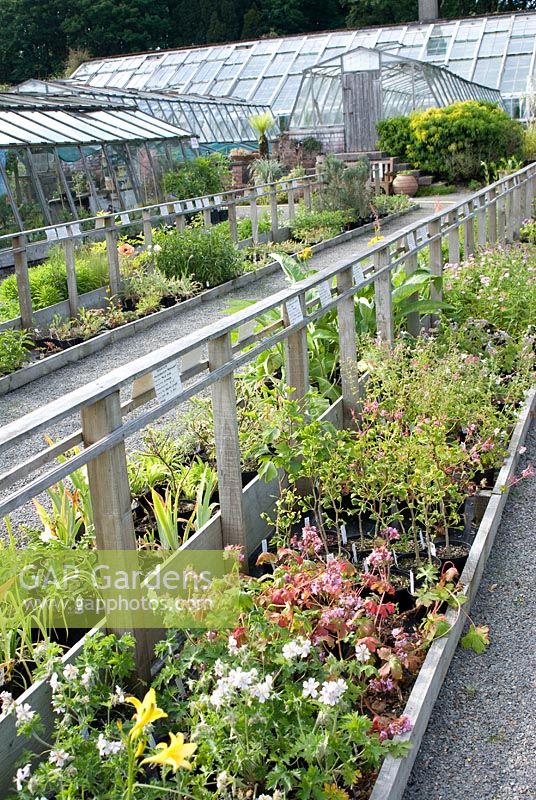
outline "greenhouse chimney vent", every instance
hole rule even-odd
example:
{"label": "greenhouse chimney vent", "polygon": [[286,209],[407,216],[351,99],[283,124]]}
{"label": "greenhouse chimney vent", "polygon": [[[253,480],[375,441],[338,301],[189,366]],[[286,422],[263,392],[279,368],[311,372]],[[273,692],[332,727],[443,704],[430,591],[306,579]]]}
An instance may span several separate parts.
{"label": "greenhouse chimney vent", "polygon": [[418,0],[419,21],[423,22],[426,21],[431,21],[437,19],[439,15],[439,4],[438,0]]}

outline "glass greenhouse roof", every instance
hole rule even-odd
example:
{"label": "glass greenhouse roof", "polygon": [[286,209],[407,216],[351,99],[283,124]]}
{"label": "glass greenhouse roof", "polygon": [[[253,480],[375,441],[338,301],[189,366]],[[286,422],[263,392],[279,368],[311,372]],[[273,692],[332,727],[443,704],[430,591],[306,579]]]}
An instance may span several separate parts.
{"label": "glass greenhouse roof", "polygon": [[186,95],[172,90],[162,91],[149,91],[118,88],[112,85],[105,87],[95,86],[72,80],[66,81],[52,81],[30,80],[17,87],[17,92],[22,93],[27,92],[38,93],[49,103],[55,97],[60,98],[69,96],[72,103],[79,99],[86,103],[110,104],[117,107],[126,106],[136,108],[170,124],[185,128],[197,136],[201,144],[217,142],[241,143],[257,140],[248,120],[251,115],[265,112],[269,107],[263,104],[250,104],[240,99],[225,97],[216,97],[193,94]]}
{"label": "glass greenhouse roof", "polygon": [[178,139],[193,136],[190,132],[134,108],[99,107],[93,100],[85,105],[77,98],[74,103],[61,98],[52,99],[27,95],[23,98],[10,93],[0,95],[0,148],[27,145],[90,144],[121,142]]}
{"label": "glass greenhouse roof", "polygon": [[288,115],[292,111],[305,69],[358,47],[377,48],[442,67],[463,78],[500,90],[512,114],[523,113],[523,97],[530,91],[535,59],[536,11],[461,19],[314,34],[156,52],[94,60],[81,65],[72,76],[77,80],[95,86],[128,89],[161,90],[172,88],[179,92],[238,97],[249,102],[269,105],[276,115]]}
{"label": "glass greenhouse roof", "polygon": [[460,100],[487,100],[502,104],[500,91],[464,79],[444,68],[400,56],[384,50],[359,47],[313,66],[304,72],[301,87],[296,100],[291,122],[293,128],[307,128],[312,126],[343,125],[343,105],[341,75],[345,73],[376,71],[380,72],[383,118],[409,113],[414,110],[445,106]]}

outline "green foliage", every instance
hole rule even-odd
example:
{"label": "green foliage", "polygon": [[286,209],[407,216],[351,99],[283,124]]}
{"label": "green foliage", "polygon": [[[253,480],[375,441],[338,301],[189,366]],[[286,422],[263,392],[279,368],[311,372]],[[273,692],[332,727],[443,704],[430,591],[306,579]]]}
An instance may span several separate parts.
{"label": "green foliage", "polygon": [[482,625],[478,626],[471,624],[468,631],[461,639],[461,644],[464,649],[470,649],[479,654],[485,651],[490,642],[489,633],[489,626]]}
{"label": "green foliage", "polygon": [[219,193],[230,187],[230,180],[229,163],[227,158],[220,154],[212,154],[208,156],[200,156],[179,165],[177,169],[164,175],[164,188],[167,193],[178,199],[186,199]]}
{"label": "green foliage", "polygon": [[397,116],[381,120],[377,123],[378,141],[378,148],[385,151],[391,156],[398,156],[403,162],[408,158],[408,149],[412,140],[412,134],[410,128],[410,116]]}
{"label": "green foliage", "polygon": [[373,197],[371,201],[371,205],[379,216],[383,216],[408,210],[415,205],[409,196],[404,194],[398,195],[390,195],[380,194]]}
{"label": "green foliage", "polygon": [[[245,239],[252,238],[252,223],[251,218],[248,216],[237,220],[237,232],[239,241]],[[269,212],[263,211],[258,217],[258,233],[268,233],[271,229],[271,217]]]}
{"label": "green foliage", "polygon": [[0,332],[0,376],[8,374],[20,368],[29,357],[29,349],[32,345],[32,341],[27,332],[23,330],[8,329]]}
{"label": "green foliage", "polygon": [[291,235],[294,239],[302,241],[307,244],[313,244],[333,237],[344,231],[347,223],[351,221],[354,216],[347,211],[335,210],[318,211],[314,212],[299,208],[295,218],[290,224]]}
{"label": "green foliage", "polygon": [[532,161],[536,159],[536,122],[531,122],[524,131],[523,152],[523,156],[525,160]]}
{"label": "green foliage", "polygon": [[[65,260],[62,247],[54,247],[49,250],[49,258],[42,264],[29,269],[29,278],[33,309],[37,310],[60,302],[68,298]],[[76,261],[76,272],[78,293],[82,294],[106,285],[108,281],[108,264],[105,250],[98,245],[83,246],[77,250]],[[18,293],[15,275],[9,275],[0,285],[0,321],[12,318],[12,312],[16,309],[15,317],[18,313]]]}
{"label": "green foliage", "polygon": [[350,209],[354,211],[358,219],[368,218],[370,211],[369,206],[370,192],[366,185],[370,174],[369,163],[367,159],[360,160],[350,166],[346,166],[343,161],[333,154],[329,154],[326,158],[324,164],[324,202],[327,208],[331,210]]}
{"label": "green foliage", "polygon": [[256,184],[263,184],[272,183],[282,177],[285,168],[283,164],[273,159],[267,158],[260,158],[255,161],[253,171]]}
{"label": "green foliage", "polygon": [[442,108],[433,108],[410,116],[412,138],[408,148],[408,159],[417,167],[449,181],[462,182],[483,177],[483,163],[521,154],[523,139],[522,125],[510,118],[508,114],[497,106],[487,102],[467,101]]}
{"label": "green foliage", "polygon": [[243,256],[232,241],[229,232],[219,227],[208,229],[187,229],[183,232],[173,231],[158,231],[154,237],[161,250],[155,253],[156,266],[168,277],[178,277],[187,275],[204,286],[215,286],[239,275],[243,269]]}

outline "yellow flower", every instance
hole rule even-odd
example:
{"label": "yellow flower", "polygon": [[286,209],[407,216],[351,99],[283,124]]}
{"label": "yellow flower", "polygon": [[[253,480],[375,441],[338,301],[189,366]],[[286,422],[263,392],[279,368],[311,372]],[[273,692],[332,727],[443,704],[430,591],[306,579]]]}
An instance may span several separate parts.
{"label": "yellow flower", "polygon": [[368,241],[368,246],[371,246],[383,240],[385,236],[379,235],[377,235],[373,237]]}
{"label": "yellow flower", "polygon": [[143,702],[132,696],[125,698],[125,701],[135,706],[136,712],[133,717],[136,721],[136,723],[130,732],[129,736],[133,739],[137,738],[146,726],[158,719],[169,716],[164,711],[157,706],[155,690],[151,688],[144,697]]}
{"label": "yellow flower", "polygon": [[297,254],[300,261],[306,261],[313,257],[313,251],[311,247],[305,247]]}
{"label": "yellow flower", "polygon": [[197,744],[184,742],[184,737],[182,733],[174,734],[170,732],[170,744],[160,743],[156,745],[156,749],[160,752],[143,760],[141,764],[167,765],[172,767],[174,772],[180,767],[191,770],[192,766],[188,759],[194,753],[197,748]]}

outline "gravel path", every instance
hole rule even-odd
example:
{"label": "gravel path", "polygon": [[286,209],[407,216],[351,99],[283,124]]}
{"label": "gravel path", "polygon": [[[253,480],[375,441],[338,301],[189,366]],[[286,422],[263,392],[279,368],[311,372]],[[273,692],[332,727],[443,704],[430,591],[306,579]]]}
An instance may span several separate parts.
{"label": "gravel path", "polygon": [[[226,296],[217,298],[150,329],[120,342],[111,344],[99,352],[37,380],[20,389],[0,397],[0,422],[6,424],[99,377],[111,370],[196,330],[222,317],[233,300],[260,300],[288,286],[282,272],[277,272]],[[371,234],[367,233],[315,255],[311,262],[313,266],[319,269],[339,263],[366,251]],[[12,451],[0,453],[0,474],[44,447],[44,436],[40,434],[25,441],[16,448],[16,463]],[[424,198],[422,207],[382,226],[382,233],[387,236],[430,215],[434,211],[435,198]],[[80,427],[78,414],[53,426],[46,434],[55,440],[59,440]],[[32,506],[16,511],[12,516],[14,524],[30,524],[35,518]],[[138,434],[127,441],[128,449],[135,449],[142,437]],[[34,478],[49,468],[44,468],[33,473]],[[10,494],[17,487],[12,487],[0,495]],[[2,534],[2,524],[0,520],[0,537]]]}
{"label": "gravel path", "polygon": [[[511,491],[498,532],[471,615],[476,624],[489,624],[491,644],[485,653],[480,655],[458,648],[455,654],[431,718],[403,800],[517,800],[536,799],[536,740],[534,736],[534,724],[536,693],[536,654],[534,635],[534,612],[531,599],[535,583],[531,568],[536,566],[536,551],[534,544],[536,509],[536,479],[523,481]],[[534,421],[526,443],[527,449],[517,470],[517,475],[528,463],[536,464],[536,423]]]}

